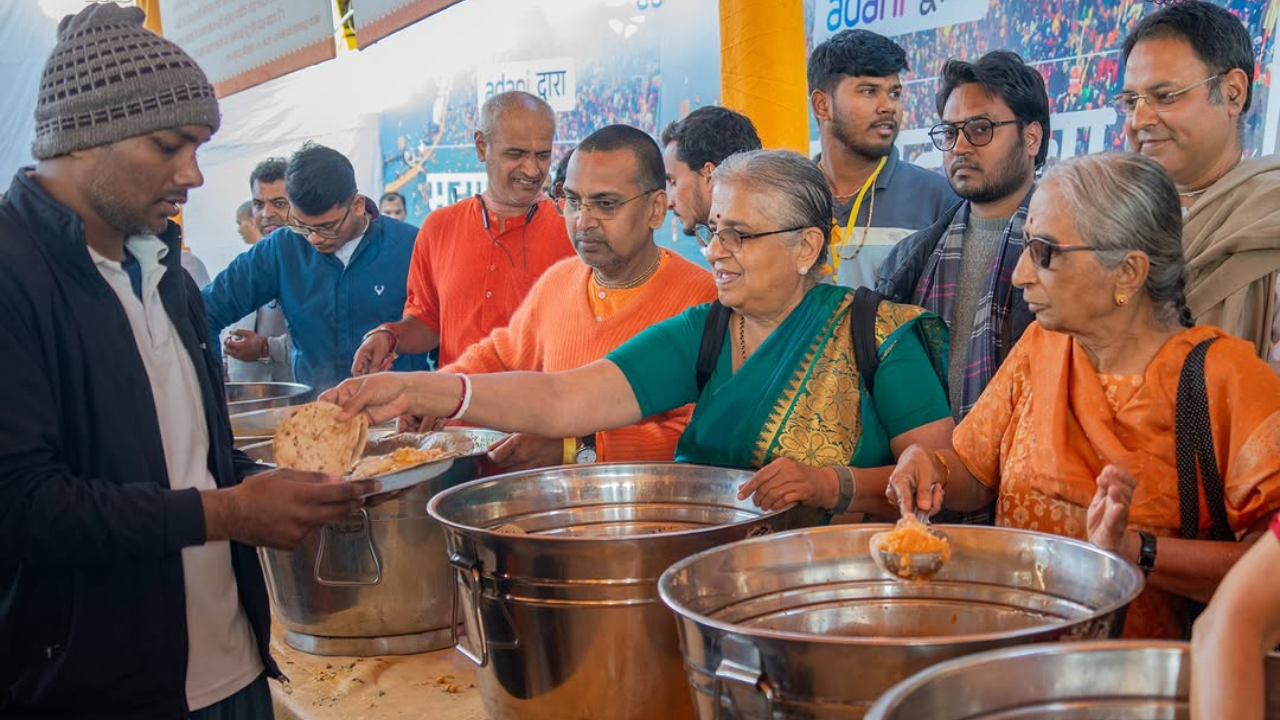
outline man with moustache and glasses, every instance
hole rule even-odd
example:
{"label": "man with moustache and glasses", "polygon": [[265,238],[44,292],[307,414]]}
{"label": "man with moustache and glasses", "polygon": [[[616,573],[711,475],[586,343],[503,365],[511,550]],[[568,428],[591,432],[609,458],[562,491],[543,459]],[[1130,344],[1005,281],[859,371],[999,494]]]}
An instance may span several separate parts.
{"label": "man with moustache and glasses", "polygon": [[867,30],[844,30],[813,49],[808,61],[808,83],[811,106],[819,128],[821,152],[818,162],[830,184],[835,199],[829,268],[837,283],[848,287],[875,286],[880,266],[897,242],[914,232],[932,224],[959,200],[940,174],[901,161],[895,143],[903,117],[901,74],[909,70],[905,50],[889,39]]}
{"label": "man with moustache and glasses", "polygon": [[555,129],[555,111],[541,98],[519,90],[492,95],[483,105],[474,139],[478,158],[485,166],[488,184],[483,193],[430,213],[415,239],[402,320],[371,326],[355,355],[350,370],[353,377],[386,369],[396,354],[439,351],[439,363],[444,366],[458,359],[470,346],[486,337],[492,329],[505,326],[536,280],[554,263],[574,254],[563,224],[553,205],[541,190],[549,168]]}
{"label": "man with moustache and glasses", "polygon": [[[654,231],[664,223],[668,202],[664,187],[663,156],[654,140],[640,129],[624,125],[610,125],[591,134],[577,146],[568,165],[561,197],[555,203],[578,256],[554,264],[535,284],[509,322],[469,348],[458,360],[442,368],[444,372],[475,374],[520,370],[554,372],[573,369],[600,359],[649,326],[716,298],[716,289],[710,273],[654,243]],[[661,413],[630,426],[580,437],[548,438],[522,433],[513,434],[490,450],[490,458],[503,470],[514,471],[554,465],[601,461],[670,461],[691,413],[689,407]]]}
{"label": "man with moustache and glasses", "polygon": [[1280,373],[1280,156],[1242,158],[1242,123],[1251,106],[1255,61],[1249,30],[1225,8],[1193,0],[1166,7],[1143,18],[1124,41],[1125,81],[1114,105],[1125,118],[1124,127],[1130,149],[1154,159],[1174,178],[1184,210],[1183,246],[1187,262],[1186,302],[1196,323],[1214,325],[1254,343],[1258,355]]}

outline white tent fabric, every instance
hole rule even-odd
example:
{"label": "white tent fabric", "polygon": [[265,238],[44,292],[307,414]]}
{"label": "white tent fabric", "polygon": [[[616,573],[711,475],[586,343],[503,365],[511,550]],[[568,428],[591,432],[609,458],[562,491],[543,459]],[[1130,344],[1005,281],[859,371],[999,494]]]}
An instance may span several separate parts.
{"label": "white tent fabric", "polygon": [[30,152],[34,131],[34,112],[39,80],[45,60],[53,48],[56,34],[56,22],[48,17],[34,0],[0,2],[0,99],[0,165],[0,191],[8,187],[10,176],[17,168],[34,162]]}

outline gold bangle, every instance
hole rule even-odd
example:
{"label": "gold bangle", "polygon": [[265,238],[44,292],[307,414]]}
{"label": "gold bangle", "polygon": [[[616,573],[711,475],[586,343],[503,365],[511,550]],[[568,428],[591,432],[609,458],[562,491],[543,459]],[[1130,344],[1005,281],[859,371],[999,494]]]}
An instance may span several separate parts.
{"label": "gold bangle", "polygon": [[933,455],[937,462],[941,464],[944,470],[945,476],[942,485],[945,488],[949,482],[951,474],[949,464],[940,451],[934,450]]}
{"label": "gold bangle", "polygon": [[578,442],[576,437],[572,437],[563,439],[563,451],[562,464],[568,465],[576,463],[576,456],[578,448]]}

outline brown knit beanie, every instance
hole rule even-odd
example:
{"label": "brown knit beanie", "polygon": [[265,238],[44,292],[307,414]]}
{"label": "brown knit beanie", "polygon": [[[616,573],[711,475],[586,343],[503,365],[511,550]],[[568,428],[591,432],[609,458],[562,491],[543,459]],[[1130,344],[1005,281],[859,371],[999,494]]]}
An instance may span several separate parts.
{"label": "brown knit beanie", "polygon": [[143,27],[145,13],[137,7],[122,7],[114,3],[91,4],[76,15],[64,17],[58,28],[57,43],[44,68],[35,112],[36,134],[32,149],[35,158],[43,160],[153,132],[188,125],[205,125],[216,131],[221,123],[214,90],[201,68],[180,47]]}

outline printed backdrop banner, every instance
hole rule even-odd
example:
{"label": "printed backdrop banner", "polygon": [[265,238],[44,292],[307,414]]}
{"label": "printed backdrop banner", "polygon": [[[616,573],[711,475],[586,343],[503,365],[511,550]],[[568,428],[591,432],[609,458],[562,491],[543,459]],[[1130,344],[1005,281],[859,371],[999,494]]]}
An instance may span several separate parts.
{"label": "printed backdrop banner", "polygon": [[363,49],[392,33],[461,1],[462,0],[352,0],[352,10],[354,18],[358,46]]}
{"label": "printed backdrop banner", "polygon": [[991,0],[818,0],[813,13],[813,38],[817,43],[842,30],[860,28],[888,36],[896,36],[979,20],[987,15]]}
{"label": "printed backdrop banner", "polygon": [[222,97],[302,68],[333,58],[335,54],[332,0],[160,0],[163,34],[191,54],[204,70],[214,85],[218,96]]}
{"label": "printed backdrop banner", "polygon": [[[699,106],[720,103],[720,56],[717,3],[710,0],[467,0],[404,32],[414,34],[413,50],[405,60],[402,106],[379,116],[384,188],[405,193],[411,222],[421,222],[429,211],[481,190],[485,181],[472,141],[480,104],[496,91],[521,88],[545,97],[558,112],[553,163],[590,132],[611,123],[629,123],[657,137],[665,125]],[[928,168],[940,168],[941,155],[928,140],[927,132],[938,120],[935,102],[941,68],[948,58],[974,59],[994,49],[1014,49],[1045,77],[1051,107],[1050,161],[1125,147],[1122,119],[1109,104],[1121,88],[1123,39],[1139,20],[1161,6],[1140,0],[805,0],[805,22],[809,48],[842,29],[856,27],[891,35],[906,51],[911,70],[904,74],[904,118],[897,144],[906,159]],[[1280,105],[1270,97],[1278,0],[1214,0],[1240,18],[1252,36],[1257,63],[1253,106],[1243,122],[1244,147],[1249,156],[1275,152]],[[672,224],[670,242],[699,260],[696,245],[679,236]],[[817,129],[810,118],[811,148],[817,151]],[[352,0],[357,3],[390,2],[386,0]]]}

